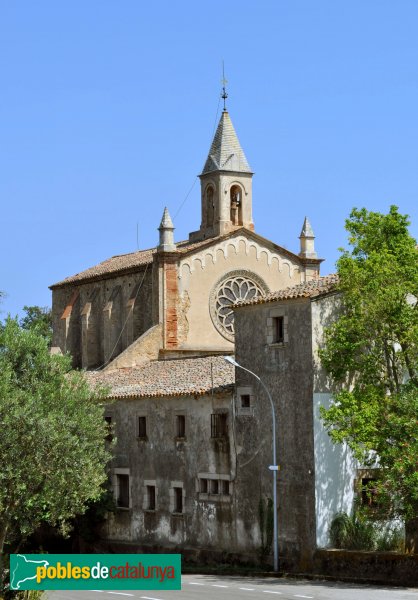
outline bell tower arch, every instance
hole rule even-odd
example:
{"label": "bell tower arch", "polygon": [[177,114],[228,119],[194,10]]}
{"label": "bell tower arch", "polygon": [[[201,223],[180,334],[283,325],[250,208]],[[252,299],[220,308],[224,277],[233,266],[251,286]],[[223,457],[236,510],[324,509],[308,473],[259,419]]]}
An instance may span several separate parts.
{"label": "bell tower arch", "polygon": [[245,227],[253,231],[254,227],[252,219],[252,180],[253,174],[239,141],[230,117],[228,111],[224,108],[202,172],[199,176],[201,183],[201,225],[199,231],[190,234],[190,240],[195,241],[226,234],[240,227]]}

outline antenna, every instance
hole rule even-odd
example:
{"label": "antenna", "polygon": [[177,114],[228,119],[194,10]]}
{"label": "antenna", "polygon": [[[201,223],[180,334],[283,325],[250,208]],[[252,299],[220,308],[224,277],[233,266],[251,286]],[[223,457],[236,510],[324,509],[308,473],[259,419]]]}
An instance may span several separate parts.
{"label": "antenna", "polygon": [[226,86],[228,82],[225,78],[224,69],[224,61],[222,61],[222,69],[223,73],[222,84],[222,93],[221,97],[222,97],[224,102],[224,106],[223,111],[226,112],[226,100],[228,97],[227,91],[226,90]]}

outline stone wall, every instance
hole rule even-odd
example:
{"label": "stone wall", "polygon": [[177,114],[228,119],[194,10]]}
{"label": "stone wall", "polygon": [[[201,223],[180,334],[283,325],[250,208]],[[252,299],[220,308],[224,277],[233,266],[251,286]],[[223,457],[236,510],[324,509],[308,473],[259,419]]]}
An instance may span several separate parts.
{"label": "stone wall", "polygon": [[[234,429],[232,420],[231,395],[220,395],[191,397],[143,398],[119,400],[108,407],[107,414],[114,424],[117,444],[111,467],[113,486],[116,494],[115,478],[118,473],[129,474],[130,494],[130,507],[118,508],[114,514],[110,515],[103,531],[103,536],[109,542],[123,542],[131,544],[157,546],[162,548],[179,547],[190,547],[220,551],[250,553],[255,558],[259,549],[251,535],[253,525],[252,521],[245,522],[238,516],[240,500],[236,493],[237,482],[236,478]],[[212,415],[226,415],[226,428],[224,436],[212,437]],[[183,491],[183,513],[177,514],[173,502],[173,487],[181,487]],[[147,509],[147,486],[155,486],[155,510]],[[178,416],[185,416],[185,433],[184,437],[178,437]],[[139,437],[139,417],[146,419],[146,436]],[[201,483],[202,478],[210,483],[206,490]]]}
{"label": "stone wall", "polygon": [[[310,299],[275,302],[235,309],[236,337],[236,359],[238,363],[259,375],[270,391],[276,409],[277,437],[277,455],[280,468],[278,475],[278,511],[279,553],[289,567],[305,570],[309,568],[315,545],[315,488],[312,397],[313,389],[313,378]],[[236,467],[240,477],[237,492],[240,501],[239,512],[245,514],[244,522],[249,523],[251,513],[254,528],[258,527],[257,509],[260,498],[272,498],[272,473],[267,469],[272,463],[272,415],[268,398],[254,377],[236,368],[237,402],[238,409],[236,430],[238,454]],[[284,317],[284,339],[282,343],[273,344],[272,331],[272,321],[273,317]],[[240,408],[240,395],[250,395],[250,410]]]}
{"label": "stone wall", "polygon": [[52,301],[53,337],[53,346],[73,355],[73,367],[95,368],[109,361],[120,353],[152,326],[152,304],[155,293],[152,283],[152,266],[140,271],[112,278],[93,281],[79,285],[70,285],[54,289]]}

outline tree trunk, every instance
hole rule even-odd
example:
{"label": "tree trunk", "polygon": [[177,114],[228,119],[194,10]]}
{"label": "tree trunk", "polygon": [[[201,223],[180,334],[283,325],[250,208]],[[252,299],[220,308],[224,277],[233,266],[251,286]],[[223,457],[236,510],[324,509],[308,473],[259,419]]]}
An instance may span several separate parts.
{"label": "tree trunk", "polygon": [[405,523],[405,547],[406,551],[410,553],[414,553],[418,554],[418,517],[414,517],[416,518],[410,520]]}

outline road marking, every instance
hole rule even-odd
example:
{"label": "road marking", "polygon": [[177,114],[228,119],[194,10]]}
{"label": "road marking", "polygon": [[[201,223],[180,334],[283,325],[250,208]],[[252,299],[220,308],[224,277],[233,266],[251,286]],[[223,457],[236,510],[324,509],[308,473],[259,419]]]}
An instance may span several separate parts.
{"label": "road marking", "polygon": [[228,588],[230,586],[216,584],[212,584],[212,587],[224,588]]}
{"label": "road marking", "polygon": [[153,597],[141,596],[140,598],[144,600],[161,600],[161,599]]}
{"label": "road marking", "polygon": [[107,592],[107,593],[115,595],[129,596],[133,597],[134,595],[135,594],[126,593],[114,592],[111,591]]}
{"label": "road marking", "polygon": [[91,590],[98,593],[104,593],[104,591],[102,590]]}
{"label": "road marking", "polygon": [[206,584],[195,582],[188,582],[190,586],[191,585],[196,585],[203,586]]}
{"label": "road marking", "polygon": [[241,589],[239,590],[250,591],[254,591],[255,588],[248,588],[242,587],[238,589]]}
{"label": "road marking", "polygon": [[301,598],[309,599],[313,599],[315,597],[304,595],[294,595],[294,597]]}
{"label": "road marking", "polygon": [[264,593],[280,594],[282,594],[282,592],[277,591],[263,590]]}

